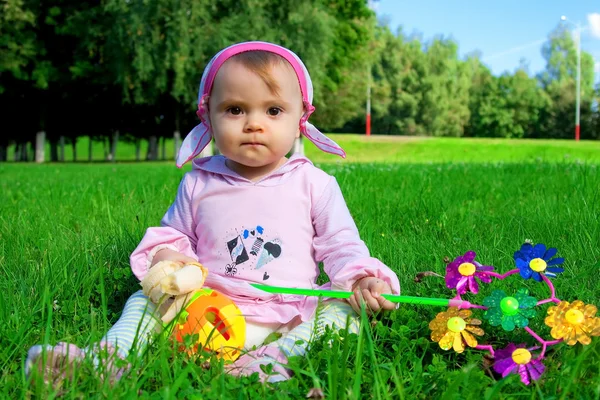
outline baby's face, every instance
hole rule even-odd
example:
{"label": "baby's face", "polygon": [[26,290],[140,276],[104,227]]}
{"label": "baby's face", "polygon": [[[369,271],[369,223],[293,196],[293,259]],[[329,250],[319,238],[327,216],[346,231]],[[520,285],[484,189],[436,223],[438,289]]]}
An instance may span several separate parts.
{"label": "baby's face", "polygon": [[299,123],[304,111],[301,92],[297,78],[291,66],[281,63],[275,63],[271,68],[271,74],[279,87],[278,94],[272,93],[262,78],[234,59],[226,61],[217,73],[209,99],[209,117],[216,144],[223,155],[228,158],[228,166],[241,175],[249,179],[264,176],[285,163],[285,156],[291,149],[295,139],[300,136]]}

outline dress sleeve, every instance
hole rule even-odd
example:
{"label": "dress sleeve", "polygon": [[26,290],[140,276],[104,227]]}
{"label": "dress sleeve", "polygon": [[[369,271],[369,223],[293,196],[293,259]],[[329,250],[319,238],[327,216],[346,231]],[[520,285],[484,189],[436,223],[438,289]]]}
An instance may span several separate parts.
{"label": "dress sleeve", "polygon": [[195,227],[196,227],[192,200],[193,184],[188,172],[183,178],[180,184],[174,201],[161,220],[159,227],[152,227],[148,228],[140,243],[132,253],[130,257],[130,264],[134,274],[141,281],[148,271],[154,255],[160,250],[167,248],[181,253],[197,260],[196,249],[197,240]]}
{"label": "dress sleeve", "polygon": [[389,284],[394,294],[400,294],[400,284],[397,276],[392,270],[379,260],[370,256],[369,251],[365,244],[360,238],[358,230],[346,204],[338,184],[334,177],[331,177],[329,183],[321,196],[314,205],[312,212],[313,225],[315,229],[315,236],[313,242],[315,257],[318,262],[323,262],[325,271],[331,280],[332,289],[347,291],[351,290],[355,282],[364,277],[373,276],[383,280]]}

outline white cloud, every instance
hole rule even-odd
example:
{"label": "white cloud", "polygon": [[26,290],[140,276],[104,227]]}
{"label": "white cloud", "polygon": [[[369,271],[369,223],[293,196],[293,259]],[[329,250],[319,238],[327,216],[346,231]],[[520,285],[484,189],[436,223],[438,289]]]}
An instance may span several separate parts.
{"label": "white cloud", "polygon": [[588,22],[591,33],[593,36],[600,39],[600,13],[592,13],[587,15]]}
{"label": "white cloud", "polygon": [[500,58],[510,54],[517,53],[521,52],[528,49],[532,47],[538,47],[549,39],[544,38],[532,42],[517,46],[511,48],[501,52],[493,54],[489,56],[483,58],[484,61],[489,61],[493,59]]}
{"label": "white cloud", "polygon": [[594,67],[595,73],[596,73],[600,74],[600,61],[599,61],[595,63]]}

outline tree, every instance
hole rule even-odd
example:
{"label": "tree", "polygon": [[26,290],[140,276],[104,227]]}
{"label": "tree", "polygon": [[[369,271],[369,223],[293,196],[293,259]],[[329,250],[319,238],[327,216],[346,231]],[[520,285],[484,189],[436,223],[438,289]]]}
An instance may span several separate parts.
{"label": "tree", "polygon": [[[51,159],[59,159],[59,143],[75,143],[82,134],[104,142],[108,158],[114,159],[117,140],[134,140],[140,153],[142,139],[150,140],[148,159],[157,159],[159,138],[185,133],[196,124],[197,90],[202,71],[214,53],[233,43],[250,40],[270,41],[291,48],[303,59],[312,76],[317,111],[312,119],[321,129],[362,132],[365,124],[364,113],[367,83],[371,81],[373,129],[375,133],[411,135],[572,138],[574,128],[576,50],[569,32],[559,26],[552,32],[542,50],[547,62],[546,70],[535,78],[530,76],[524,64],[511,73],[494,76],[475,54],[460,60],[457,43],[441,36],[427,41],[416,35],[407,36],[400,29],[394,34],[385,23],[378,25],[365,0],[154,0],[134,2],[128,0],[78,1],[3,0],[3,12],[0,16],[0,95],[7,125],[20,126],[0,138],[0,160],[5,160],[9,143],[18,143],[18,155],[29,158],[31,143],[37,132],[45,131],[51,143]],[[581,137],[590,138],[599,136],[598,88],[593,88],[593,62],[590,55],[582,52]]]}
{"label": "tree", "polygon": [[471,72],[467,64],[458,59],[458,46],[454,41],[441,38],[436,38],[426,46],[424,69],[420,86],[422,93],[422,102],[420,103],[419,118],[427,134],[435,136],[462,136],[466,125],[469,120],[468,95],[470,86]]}
{"label": "tree", "polygon": [[592,120],[590,133],[589,137],[593,139],[600,139],[600,83],[598,83],[595,88],[594,94],[593,107],[593,111],[591,120]]}
{"label": "tree", "polygon": [[388,27],[379,27],[376,34],[377,47],[376,58],[373,70],[373,121],[374,131],[390,134],[452,136],[462,136],[469,119],[468,99],[471,73],[467,65],[457,58],[457,46],[453,41],[438,37],[424,46],[417,37],[406,38],[400,29],[395,36],[390,32]]}
{"label": "tree", "polygon": [[[23,0],[3,0],[2,11],[0,15],[0,74],[5,80],[9,74],[16,79],[28,79],[26,72],[28,64],[35,58],[36,52],[36,39],[33,29],[35,22],[35,15],[31,10],[26,8]],[[0,95],[6,90],[6,82],[0,80]]]}
{"label": "tree", "polygon": [[5,161],[7,157],[7,148],[11,141],[17,141],[20,146],[27,146],[27,142],[31,139],[37,127],[24,126],[23,122],[31,122],[31,118],[23,119],[25,112],[33,103],[28,103],[29,95],[32,91],[30,85],[22,83],[31,79],[34,74],[31,67],[39,49],[34,29],[36,21],[36,14],[27,6],[23,0],[4,0],[2,6],[2,13],[0,13],[0,78],[0,94],[5,126],[18,126],[23,128],[4,132],[0,140],[0,161]]}
{"label": "tree", "polygon": [[419,122],[419,109],[422,99],[422,93],[419,88],[425,69],[425,56],[423,52],[421,43],[416,39],[407,39],[399,29],[395,36],[387,27],[379,27],[376,34],[376,56],[372,71],[373,87],[373,131],[388,134],[424,134],[424,128]]}
{"label": "tree", "polygon": [[550,106],[550,99],[539,85],[536,79],[529,76],[524,65],[512,73],[505,73],[498,77],[493,76],[487,67],[482,65],[477,58],[471,58],[469,62],[474,72],[470,94],[469,106],[471,111],[471,119],[467,132],[468,136],[496,137],[511,138],[535,137],[537,133],[537,125],[542,111]]}
{"label": "tree", "polygon": [[[311,56],[306,50],[300,52],[307,57],[307,61],[316,75],[315,98],[318,111],[313,119],[324,129],[330,130],[341,127],[348,121],[364,114],[369,66],[374,53],[373,42],[376,20],[374,13],[370,10],[365,0],[324,0],[325,8],[321,13],[319,30],[323,43],[314,43],[307,34],[313,34],[315,27],[306,31],[303,47],[313,47]],[[309,8],[296,7],[296,12],[309,14],[303,16],[304,24],[317,21],[310,13]],[[323,67],[313,68],[318,61],[324,63]]]}

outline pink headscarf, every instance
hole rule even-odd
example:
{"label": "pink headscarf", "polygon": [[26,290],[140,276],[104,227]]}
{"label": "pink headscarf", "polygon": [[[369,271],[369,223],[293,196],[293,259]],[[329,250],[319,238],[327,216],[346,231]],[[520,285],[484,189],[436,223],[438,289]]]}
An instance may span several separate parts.
{"label": "pink headscarf", "polygon": [[205,69],[200,83],[197,114],[201,121],[187,136],[183,142],[177,157],[177,166],[181,168],[184,164],[200,154],[205,147],[210,143],[212,136],[210,124],[206,115],[208,111],[206,105],[217,73],[223,63],[233,56],[243,52],[260,50],[271,52],[280,56],[289,62],[297,75],[306,111],[299,123],[301,133],[305,136],[320,149],[331,154],[336,154],[344,158],[346,154],[340,146],[322,133],[313,125],[307,121],[315,109],[312,105],[313,95],[312,81],[306,68],[298,56],[286,48],[267,42],[254,41],[236,44],[222,50],[214,56]]}

